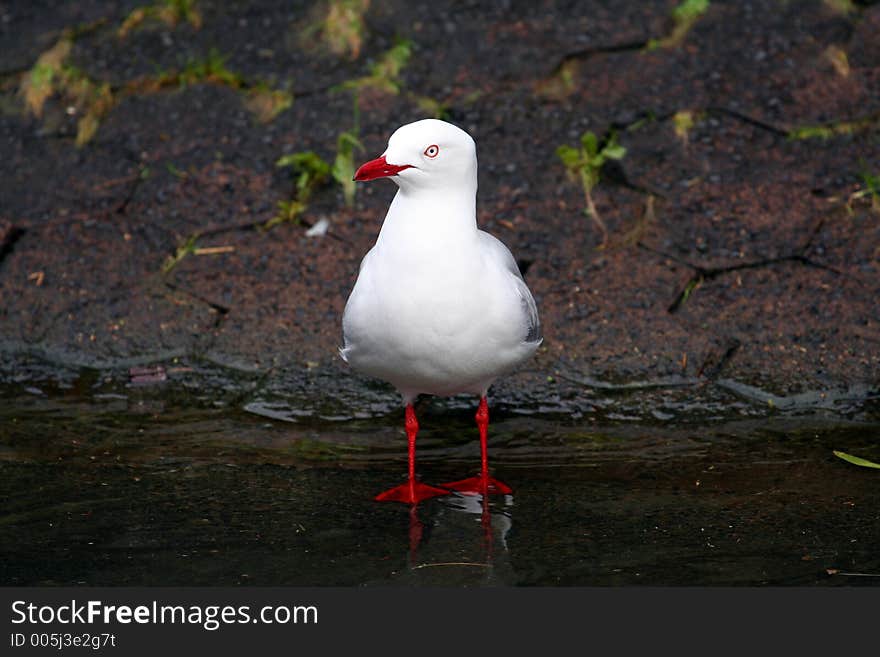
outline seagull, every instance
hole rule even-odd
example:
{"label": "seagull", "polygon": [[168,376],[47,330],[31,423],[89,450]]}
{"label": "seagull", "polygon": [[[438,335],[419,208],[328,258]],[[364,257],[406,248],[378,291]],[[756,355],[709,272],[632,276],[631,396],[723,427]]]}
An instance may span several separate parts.
{"label": "seagull", "polygon": [[[342,358],[355,370],[393,384],[403,399],[408,447],[408,481],[374,497],[379,501],[397,501],[411,504],[453,491],[468,494],[511,494],[510,487],[489,475],[487,455],[488,410],[487,391],[493,382],[531,358],[543,341],[536,304],[509,249],[499,240],[476,226],[477,159],[474,139],[454,124],[435,119],[425,119],[401,126],[391,136],[384,154],[362,165],[353,176],[356,182],[389,177],[399,186],[374,245],[365,256],[343,314]],[[419,427],[413,403],[420,394],[447,396],[465,393],[480,395],[476,419],[481,445],[481,474],[437,487],[421,483],[415,477],[415,444]]]}

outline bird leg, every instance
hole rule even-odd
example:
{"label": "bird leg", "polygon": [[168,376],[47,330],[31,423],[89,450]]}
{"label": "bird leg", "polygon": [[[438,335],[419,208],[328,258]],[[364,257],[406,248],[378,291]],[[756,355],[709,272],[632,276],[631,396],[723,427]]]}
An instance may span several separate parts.
{"label": "bird leg", "polygon": [[482,396],[475,418],[480,435],[481,455],[481,470],[480,475],[447,484],[443,487],[467,494],[481,494],[485,497],[489,494],[512,494],[512,489],[504,483],[490,476],[488,469],[487,446],[487,436],[489,420],[489,415],[487,399]]}
{"label": "bird leg", "polygon": [[412,403],[406,405],[405,425],[408,441],[408,481],[402,484],[381,493],[374,498],[377,501],[394,501],[415,504],[423,500],[436,496],[449,494],[448,490],[420,483],[415,478],[415,444],[419,427]]}

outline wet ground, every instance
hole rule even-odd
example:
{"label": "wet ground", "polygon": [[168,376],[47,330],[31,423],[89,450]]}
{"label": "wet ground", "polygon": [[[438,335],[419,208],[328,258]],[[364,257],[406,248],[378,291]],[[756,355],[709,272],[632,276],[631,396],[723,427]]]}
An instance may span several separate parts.
{"label": "wet ground", "polygon": [[[0,475],[3,583],[508,584],[708,583],[865,584],[877,573],[877,472],[845,464],[830,453],[835,448],[877,461],[880,318],[880,3],[830,0],[710,2],[686,29],[675,22],[676,2],[482,3],[198,1],[169,3],[196,10],[170,19],[159,3],[86,1],[0,4]],[[360,186],[350,206],[332,178],[315,183],[308,199],[297,197],[294,172],[274,164],[283,155],[312,151],[332,164],[344,131],[358,136],[354,164],[379,154],[396,126],[433,114],[455,122],[475,135],[480,163],[479,223],[511,246],[538,301],[546,342],[531,364],[493,389],[492,465],[516,493],[485,508],[459,496],[428,501],[412,517],[404,507],[375,505],[369,499],[402,475],[404,450],[397,399],[385,386],[353,376],[339,360],[340,312],[394,190],[391,183]],[[471,400],[452,399],[424,405],[419,470],[432,484],[466,475],[478,459]],[[590,131],[602,142],[614,134],[627,153],[603,169],[592,198],[608,229],[607,241],[584,211],[585,195],[555,153]],[[363,11],[362,22],[333,42],[328,21],[338,7]],[[295,220],[267,225],[293,200],[305,204]],[[326,219],[326,235],[307,232]]]}
{"label": "wet ground", "polygon": [[[711,401],[694,401],[696,391],[686,386],[638,390],[595,389],[579,396],[560,390],[555,407],[533,408],[502,396],[493,404],[489,459],[495,475],[513,487],[514,495],[493,497],[451,495],[410,506],[372,501],[372,495],[400,481],[406,467],[402,415],[390,391],[353,380],[343,394],[317,403],[310,390],[330,377],[317,371],[310,380],[291,381],[282,393],[256,381],[235,380],[215,368],[170,363],[165,383],[130,383],[123,373],[72,372],[62,379],[7,383],[0,406],[4,438],[0,455],[0,494],[5,501],[0,526],[0,581],[18,585],[451,585],[874,585],[880,582],[880,482],[877,471],[850,465],[832,455],[835,449],[880,461],[880,412],[841,401],[820,411],[780,411],[730,394]],[[418,472],[423,480],[438,484],[474,474],[480,461],[471,399],[433,400],[419,407]]]}
{"label": "wet ground", "polygon": [[[713,2],[676,42],[673,0],[538,6],[521,3],[444,7],[435,3],[341,3],[367,7],[358,39],[335,53],[324,41],[327,4],[195,2],[200,19],[168,25],[155,17],[122,31],[138,2],[4,3],[0,20],[0,243],[0,350],[35,355],[64,366],[115,367],[187,356],[250,371],[335,364],[341,313],[362,256],[371,245],[395,187],[387,180],[359,187],[351,208],[332,179],[316,186],[298,220],[263,228],[295,194],[292,170],[274,166],[279,157],[312,150],[332,164],[342,132],[355,132],[364,147],[351,155],[355,165],[382,152],[392,130],[409,121],[440,114],[474,134],[480,163],[479,222],[509,245],[525,269],[544,321],[545,347],[537,356],[538,368],[549,372],[565,360],[588,376],[616,380],[680,376],[730,379],[780,394],[843,389],[880,380],[880,183],[880,132],[880,5],[873,2]],[[592,196],[608,230],[608,244],[584,211],[583,189],[567,176],[555,149],[573,144],[588,130],[602,140],[615,133],[627,155],[605,168]],[[255,102],[280,97],[290,101],[266,115]],[[325,218],[331,227],[324,237],[308,236],[307,229]]]}

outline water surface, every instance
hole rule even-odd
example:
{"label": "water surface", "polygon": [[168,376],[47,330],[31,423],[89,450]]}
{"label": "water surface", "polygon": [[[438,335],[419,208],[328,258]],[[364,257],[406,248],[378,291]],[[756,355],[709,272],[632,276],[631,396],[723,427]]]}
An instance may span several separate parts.
{"label": "water surface", "polygon": [[[500,402],[493,410],[490,432],[490,467],[515,493],[489,499],[455,494],[410,506],[372,501],[373,495],[401,481],[406,469],[402,413],[387,388],[359,389],[359,404],[337,404],[339,395],[308,397],[261,384],[210,382],[198,371],[172,385],[132,385],[87,370],[50,383],[7,382],[0,400],[0,537],[0,582],[9,585],[566,585],[873,585],[880,582],[880,472],[848,465],[831,454],[835,448],[880,462],[880,423],[871,417],[822,412],[752,413],[744,401],[694,410],[651,399],[647,411],[641,389],[611,398],[595,397],[578,409],[563,404],[528,407]],[[476,473],[480,460],[471,399],[434,400],[419,408],[418,472],[427,483],[440,484]]]}

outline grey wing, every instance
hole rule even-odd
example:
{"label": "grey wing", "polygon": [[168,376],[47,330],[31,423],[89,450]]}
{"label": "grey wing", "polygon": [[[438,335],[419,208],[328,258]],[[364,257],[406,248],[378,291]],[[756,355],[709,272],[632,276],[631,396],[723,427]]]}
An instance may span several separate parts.
{"label": "grey wing", "polygon": [[517,287],[520,297],[522,307],[527,319],[528,330],[525,338],[525,342],[530,343],[540,343],[543,339],[541,326],[536,304],[534,298],[521,276],[516,278]]}
{"label": "grey wing", "polygon": [[490,234],[479,230],[480,237],[485,248],[491,252],[502,261],[509,272],[514,275],[513,279],[519,296],[527,328],[527,332],[524,342],[529,343],[540,343],[543,339],[540,321],[535,300],[525,282],[514,257],[508,248],[499,240]]}

